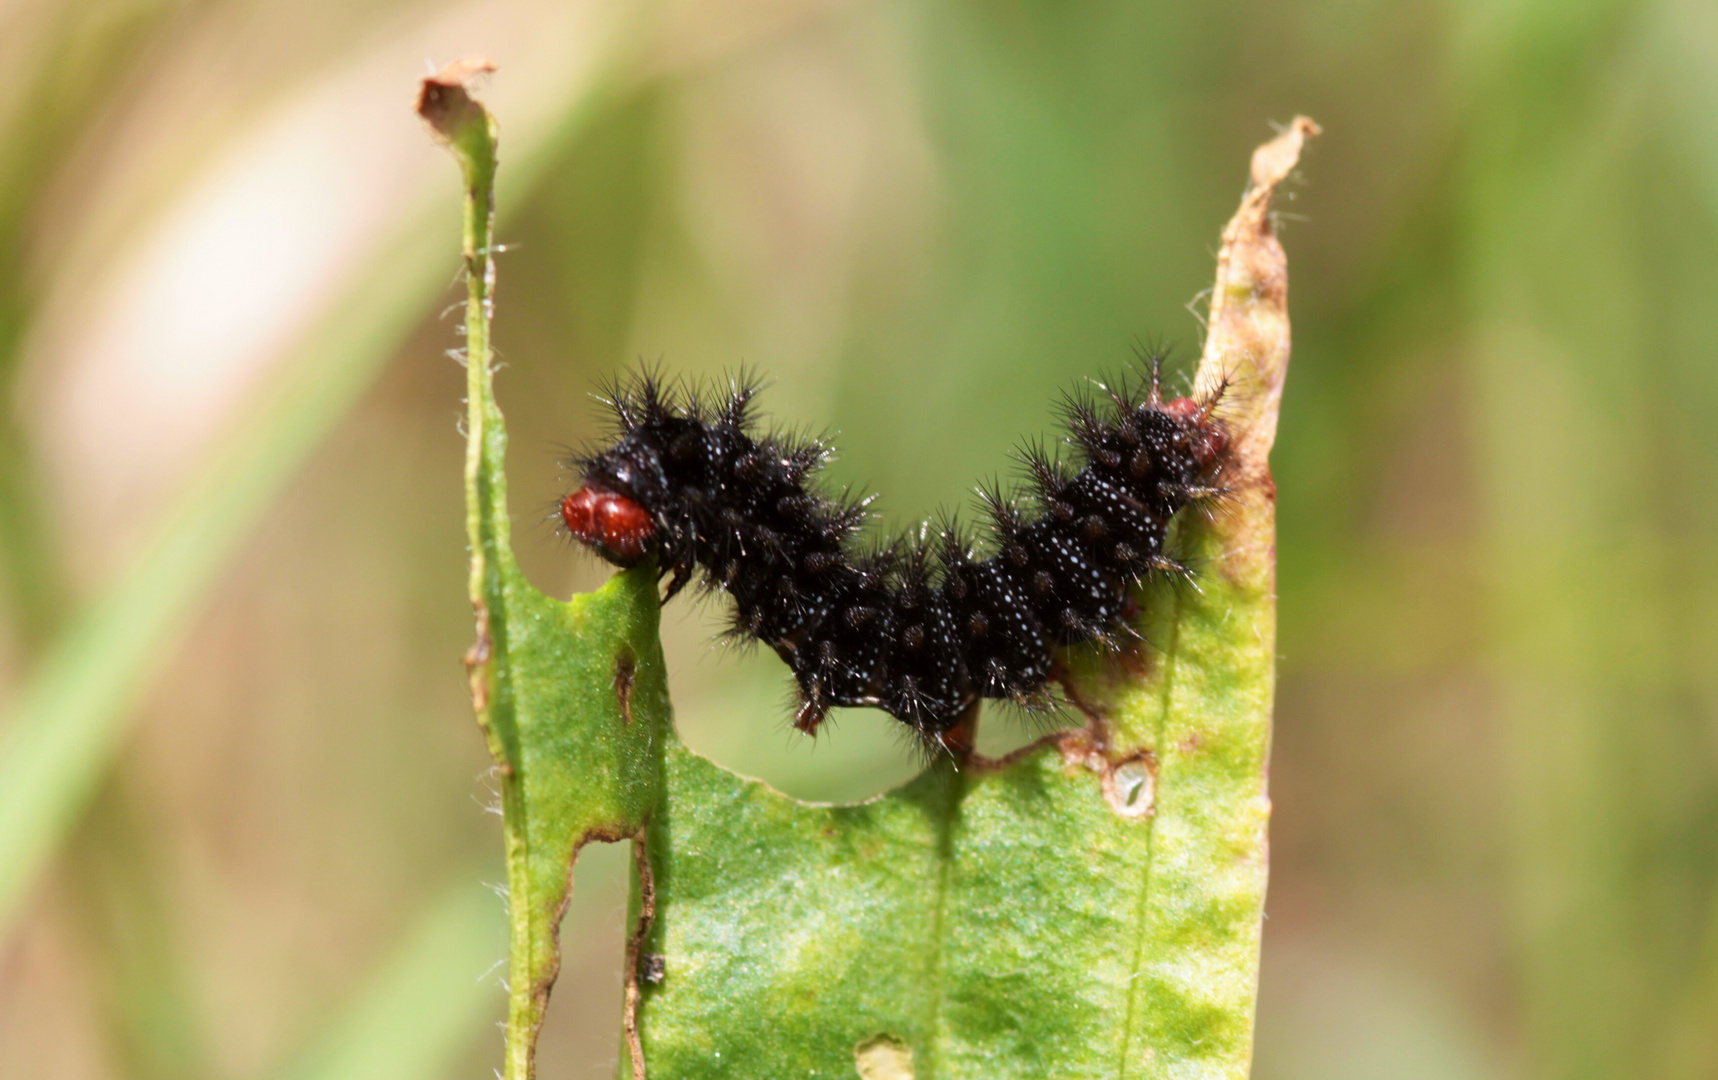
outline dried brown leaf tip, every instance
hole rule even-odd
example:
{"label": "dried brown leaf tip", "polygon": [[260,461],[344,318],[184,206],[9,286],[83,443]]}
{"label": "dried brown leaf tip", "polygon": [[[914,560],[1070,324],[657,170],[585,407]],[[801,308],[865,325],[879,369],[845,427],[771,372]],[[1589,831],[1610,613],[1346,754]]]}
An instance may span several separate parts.
{"label": "dried brown leaf tip", "polygon": [[496,65],[486,57],[468,57],[451,62],[434,74],[422,80],[415,110],[442,142],[452,141],[466,125],[485,117],[484,109],[470,95],[471,84],[479,78],[496,70]]}
{"label": "dried brown leaf tip", "polygon": [[1237,212],[1224,230],[1208,320],[1208,335],[1196,384],[1198,396],[1208,397],[1223,389],[1224,415],[1231,438],[1230,481],[1239,488],[1269,484],[1268,455],[1275,436],[1278,408],[1291,350],[1287,302],[1287,258],[1273,228],[1270,206],[1280,184],[1294,172],[1307,139],[1321,132],[1315,121],[1299,116],[1273,140],[1258,147],[1252,157],[1249,187]]}

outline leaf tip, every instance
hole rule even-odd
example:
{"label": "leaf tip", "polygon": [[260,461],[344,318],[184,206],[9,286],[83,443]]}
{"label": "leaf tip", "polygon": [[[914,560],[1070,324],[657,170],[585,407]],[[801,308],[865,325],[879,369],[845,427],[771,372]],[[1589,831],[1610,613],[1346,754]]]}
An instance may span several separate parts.
{"label": "leaf tip", "polygon": [[434,74],[421,79],[415,109],[439,141],[450,146],[457,145],[478,123],[486,133],[491,119],[482,105],[471,96],[471,91],[478,80],[498,69],[492,60],[481,56],[462,58],[447,64]]}
{"label": "leaf tip", "polygon": [[1267,189],[1264,194],[1267,199],[1276,186],[1289,176],[1297,164],[1306,139],[1322,134],[1322,128],[1313,119],[1298,114],[1276,138],[1256,148],[1251,161],[1250,185],[1252,189]]}
{"label": "leaf tip", "polygon": [[1250,164],[1249,185],[1237,211],[1224,230],[1208,320],[1209,330],[1195,386],[1202,399],[1220,394],[1225,400],[1234,475],[1242,485],[1268,482],[1267,457],[1275,436],[1278,407],[1290,356],[1286,256],[1275,231],[1270,208],[1278,188],[1297,168],[1306,140],[1321,133],[1320,125],[1306,116],[1298,116],[1274,138],[1255,149]]}

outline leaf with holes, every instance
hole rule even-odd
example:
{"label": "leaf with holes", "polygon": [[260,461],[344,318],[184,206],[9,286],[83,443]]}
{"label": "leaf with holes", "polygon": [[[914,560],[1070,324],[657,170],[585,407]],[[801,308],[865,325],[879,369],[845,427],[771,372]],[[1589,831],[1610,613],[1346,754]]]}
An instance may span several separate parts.
{"label": "leaf with holes", "polygon": [[478,641],[469,658],[474,700],[501,774],[513,926],[507,1077],[524,1080],[556,965],[555,923],[567,900],[571,859],[585,840],[632,838],[637,856],[626,967],[625,1060],[632,1076],[695,1077],[1244,1077],[1248,1069],[1266,867],[1266,768],[1274,674],[1274,494],[1267,463],[1289,351],[1285,258],[1270,226],[1269,201],[1315,127],[1303,119],[1254,155],[1251,187],[1225,233],[1197,390],[1225,389],[1235,494],[1217,519],[1178,522],[1202,569],[1191,587],[1152,586],[1141,599],[1148,648],[1129,664],[1086,654],[1070,657],[1068,687],[1088,722],[1008,757],[931,770],[903,788],[855,806],[810,806],[719,768],[681,745],[669,721],[652,567],[625,572],[600,591],[564,605],[534,592],[518,574],[508,543],[501,415],[494,404],[488,338],[493,267],[488,258],[495,124],[463,89],[478,64],[460,64],[425,82],[419,109],[460,160],[466,176],[470,438],[467,477]]}

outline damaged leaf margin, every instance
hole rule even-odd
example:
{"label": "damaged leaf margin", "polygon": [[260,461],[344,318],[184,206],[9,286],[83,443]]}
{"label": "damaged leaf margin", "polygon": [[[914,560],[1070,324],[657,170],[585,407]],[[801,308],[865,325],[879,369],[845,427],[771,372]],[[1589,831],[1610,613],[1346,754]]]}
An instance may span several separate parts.
{"label": "damaged leaf margin", "polygon": [[[1157,1076],[1178,1072],[1164,1051],[1180,1042],[1190,1053],[1182,1066],[1206,1059],[1198,1074],[1246,1076],[1249,1061],[1268,855],[1269,800],[1266,782],[1274,692],[1276,620],[1275,486],[1268,467],[1290,355],[1286,255],[1275,232],[1270,206],[1279,185],[1293,174],[1306,140],[1321,131],[1311,119],[1298,116],[1278,137],[1256,149],[1241,206],[1224,230],[1195,391],[1200,398],[1220,394],[1219,412],[1231,436],[1226,498],[1209,519],[1181,521],[1183,544],[1202,571],[1193,586],[1159,583],[1148,588],[1144,634],[1158,645],[1137,668],[1107,666],[1087,656],[1070,681],[1070,691],[1095,719],[1089,730],[1062,738],[1064,754],[1081,754],[1113,784],[1131,758],[1150,764],[1149,848],[1137,900],[1133,969],[1117,1076]],[[1230,1048],[1226,1061],[1199,1054],[1182,1037],[1188,1018],[1201,1012],[1234,1018],[1219,1026]]]}
{"label": "damaged leaf margin", "polygon": [[1288,357],[1285,260],[1271,228],[1269,201],[1316,127],[1302,118],[1254,156],[1252,184],[1224,239],[1198,387],[1225,385],[1223,415],[1233,438],[1232,500],[1210,521],[1184,523],[1185,540],[1206,568],[1194,587],[1153,587],[1145,633],[1157,646],[1130,664],[1076,656],[1067,685],[1091,723],[1002,759],[931,771],[903,788],[856,806],[809,806],[712,765],[674,739],[659,642],[654,568],[641,566],[564,605],[526,585],[509,551],[503,463],[506,437],[493,399],[489,341],[495,125],[467,91],[487,63],[457,63],[423,83],[419,112],[460,160],[467,184],[465,235],[469,380],[467,487],[478,642],[468,656],[474,705],[498,767],[505,824],[512,935],[506,1078],[525,1080],[558,960],[556,925],[569,897],[571,860],[585,841],[634,839],[633,930],[626,947],[625,1058],[632,1076],[753,1077],[909,1074],[916,1077],[1246,1076],[1265,880],[1265,770],[1274,674],[1274,494],[1266,462]]}
{"label": "damaged leaf margin", "polygon": [[470,596],[476,615],[477,639],[466,655],[474,710],[496,764],[506,850],[510,951],[505,1078],[525,1080],[533,1075],[534,1047],[559,965],[558,926],[571,894],[571,869],[579,848],[591,840],[614,841],[640,837],[662,793],[662,745],[670,726],[653,574],[646,568],[616,577],[600,590],[563,603],[540,594],[523,578],[511,551],[504,467],[507,435],[494,396],[490,330],[495,282],[492,254],[498,125],[470,94],[471,82],[494,69],[486,60],[457,61],[421,83],[417,112],[459,162],[465,182],[463,253],[466,283],[467,451],[465,478],[471,563]]}

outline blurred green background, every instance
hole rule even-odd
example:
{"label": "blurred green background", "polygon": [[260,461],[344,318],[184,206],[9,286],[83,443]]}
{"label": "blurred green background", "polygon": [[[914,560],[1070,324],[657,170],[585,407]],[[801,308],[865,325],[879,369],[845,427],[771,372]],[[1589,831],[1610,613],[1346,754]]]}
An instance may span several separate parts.
{"label": "blurred green background", "polygon": [[[465,590],[454,322],[458,184],[408,108],[425,65],[485,52],[502,66],[486,96],[503,124],[499,392],[511,426],[516,545],[534,581],[561,596],[605,575],[540,521],[563,489],[559,448],[596,435],[593,382],[638,357],[706,376],[745,362],[774,377],[766,412],[840,437],[832,481],[880,492],[881,528],[963,504],[1024,436],[1050,431],[1056,391],[1126,364],[1135,341],[1168,338],[1190,364],[1219,230],[1236,204],[1251,148],[1298,111],[1325,125],[1282,209],[1297,344],[1278,445],[1282,669],[1273,766],[1274,852],[1255,1075],[1261,1079],[1718,1077],[1718,29],[1712,0],[1170,4],[1154,0],[522,0],[469,4],[308,0],[18,0],[0,20],[0,1077],[223,1080],[486,1076],[500,1053],[501,875],[492,786],[457,659],[472,635]],[[720,606],[676,602],[664,618],[679,721],[689,743],[806,798],[859,798],[907,777],[912,761],[879,713],[851,712],[813,745],[788,731],[782,668],[710,645]],[[624,858],[594,848],[581,860],[564,970],[541,1055],[544,1077],[608,1077],[617,1057]]]}

